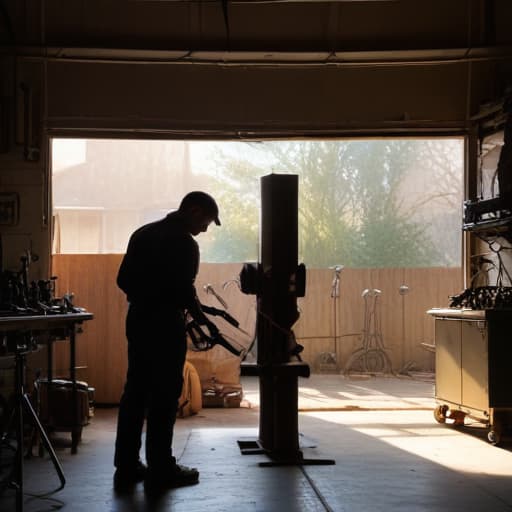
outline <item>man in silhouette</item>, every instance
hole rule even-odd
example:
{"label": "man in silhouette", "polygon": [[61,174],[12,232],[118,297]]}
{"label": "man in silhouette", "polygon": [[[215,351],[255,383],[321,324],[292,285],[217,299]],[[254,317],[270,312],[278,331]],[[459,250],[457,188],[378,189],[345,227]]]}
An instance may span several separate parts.
{"label": "man in silhouette", "polygon": [[[165,218],[141,227],[132,234],[118,273],[117,284],[126,293],[129,306],[126,321],[126,334],[128,342],[128,368],[126,382],[119,409],[114,461],[114,488],[123,489],[145,479],[145,486],[158,487],[176,487],[198,483],[199,471],[178,464],[172,453],[172,441],[179,397],[182,390],[184,365],[186,353],[185,310],[201,325],[206,325],[212,336],[219,332],[214,324],[205,317],[197,297],[194,283],[199,265],[199,249],[194,237],[207,230],[211,222],[220,225],[218,207],[214,199],[204,192],[196,191],[187,194],[182,200],[178,210],[168,214]],[[144,421],[146,420],[146,453],[147,467],[140,459],[141,438]]]}

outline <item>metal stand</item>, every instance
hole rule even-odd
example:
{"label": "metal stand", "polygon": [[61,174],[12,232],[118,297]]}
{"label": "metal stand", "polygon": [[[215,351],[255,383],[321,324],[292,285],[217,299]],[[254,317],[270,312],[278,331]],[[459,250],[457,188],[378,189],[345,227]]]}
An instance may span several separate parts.
{"label": "metal stand", "polygon": [[298,377],[309,377],[310,369],[307,363],[301,361],[299,355],[302,349],[296,342],[292,328],[298,319],[297,297],[305,296],[305,268],[297,263],[298,233],[298,177],[294,175],[284,175],[272,174],[261,179],[262,210],[260,236],[261,242],[261,263],[255,271],[250,272],[247,268],[242,285],[243,293],[256,293],[258,306],[257,330],[258,352],[258,371],[260,387],[260,413],[259,436],[258,441],[239,441],[242,454],[265,453],[272,461],[260,463],[262,467],[275,466],[316,464],[314,465],[335,464],[335,460],[325,459],[313,460],[304,458],[299,446],[298,417]]}
{"label": "metal stand", "polygon": [[378,309],[378,300],[382,292],[378,289],[365,289],[362,294],[365,304],[364,321],[362,345],[359,349],[355,350],[349,358],[343,372],[347,374],[351,371],[374,372],[381,372],[385,374],[392,374],[392,363],[385,349],[381,330],[380,319]]}
{"label": "metal stand", "polygon": [[62,467],[47,435],[31,403],[28,395],[25,390],[26,353],[25,347],[16,346],[15,357],[15,393],[16,399],[14,413],[16,432],[16,452],[14,477],[10,484],[16,490],[16,512],[23,512],[23,468],[24,446],[24,412],[38,430],[42,442],[49,454],[59,478],[61,484],[57,491],[64,487],[66,482]]}

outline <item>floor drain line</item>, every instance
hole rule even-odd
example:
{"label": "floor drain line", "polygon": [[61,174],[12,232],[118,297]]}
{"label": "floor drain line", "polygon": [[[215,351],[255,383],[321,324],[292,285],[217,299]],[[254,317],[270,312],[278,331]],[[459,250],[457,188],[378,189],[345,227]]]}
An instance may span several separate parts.
{"label": "floor drain line", "polygon": [[323,506],[326,512],[334,512],[334,511],[330,506],[327,501],[314,482],[310,476],[308,475],[303,466],[299,466],[306,479],[318,498]]}
{"label": "floor drain line", "polygon": [[180,461],[183,456],[184,455],[189,443],[192,433],[192,431],[190,431],[185,441],[183,448],[179,457],[176,457],[176,460]]}

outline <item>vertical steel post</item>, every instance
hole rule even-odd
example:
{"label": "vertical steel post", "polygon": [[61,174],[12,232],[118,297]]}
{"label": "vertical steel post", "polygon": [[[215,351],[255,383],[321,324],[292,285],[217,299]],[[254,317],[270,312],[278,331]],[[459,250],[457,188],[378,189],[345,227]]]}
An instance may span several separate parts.
{"label": "vertical steel post", "polygon": [[296,460],[301,458],[298,440],[298,375],[309,376],[309,366],[304,363],[290,363],[290,354],[295,342],[292,333],[292,328],[298,317],[296,289],[293,285],[298,266],[298,176],[272,174],[261,178],[261,196],[262,202],[260,246],[261,278],[261,288],[258,297],[259,316],[258,325],[258,362],[260,378],[260,444],[272,457],[282,460]]}

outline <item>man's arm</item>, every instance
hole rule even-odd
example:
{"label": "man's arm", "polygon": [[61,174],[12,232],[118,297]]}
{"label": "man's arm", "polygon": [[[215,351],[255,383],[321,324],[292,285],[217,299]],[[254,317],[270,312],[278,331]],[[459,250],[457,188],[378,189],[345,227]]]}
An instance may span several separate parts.
{"label": "man's arm", "polygon": [[186,294],[186,308],[188,312],[199,325],[205,325],[207,326],[211,336],[218,334],[218,329],[213,322],[209,320],[203,311],[197,293],[195,286],[195,280],[199,267],[199,249],[197,243],[191,237],[190,242],[191,242],[187,249],[188,257],[186,255],[184,262],[184,271],[186,275],[188,275],[190,280]]}

